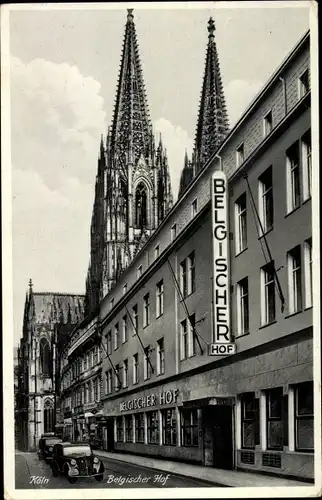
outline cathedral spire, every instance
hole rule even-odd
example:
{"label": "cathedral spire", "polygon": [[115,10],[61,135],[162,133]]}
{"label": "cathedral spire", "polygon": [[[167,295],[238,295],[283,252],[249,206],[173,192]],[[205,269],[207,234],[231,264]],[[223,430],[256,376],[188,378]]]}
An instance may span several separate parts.
{"label": "cathedral spire", "polygon": [[220,70],[219,59],[215,39],[215,25],[214,21],[211,17],[208,22],[208,43],[206,53],[206,60],[198,118],[194,149],[195,163],[194,167],[196,173],[200,170],[218,147],[228,133],[229,126],[226,106]]}
{"label": "cathedral spire", "polygon": [[150,120],[141,65],[139,55],[139,51],[133,13],[133,9],[128,9],[122,52],[121,61],[111,133],[111,140],[112,152],[116,154],[120,158],[122,162],[131,161],[137,161],[142,153],[145,157],[149,150],[152,128]]}
{"label": "cathedral spire", "polygon": [[215,25],[214,20],[210,18],[207,25],[208,35],[208,42],[206,52],[206,59],[197,124],[193,153],[191,163],[188,159],[187,153],[185,154],[184,165],[181,176],[179,191],[179,197],[181,196],[193,178],[203,167],[224,139],[228,132],[229,125],[221,75],[219,61],[215,39]]}

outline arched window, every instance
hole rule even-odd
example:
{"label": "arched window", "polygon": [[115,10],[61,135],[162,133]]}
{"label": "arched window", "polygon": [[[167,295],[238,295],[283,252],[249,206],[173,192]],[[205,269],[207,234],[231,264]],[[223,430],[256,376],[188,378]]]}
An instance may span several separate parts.
{"label": "arched window", "polygon": [[141,228],[147,225],[147,194],[146,189],[143,183],[140,183],[137,188],[136,190],[135,205],[135,212],[136,216],[135,220],[136,222],[136,226]]}
{"label": "arched window", "polygon": [[46,399],[44,403],[44,432],[53,432],[54,430],[54,404],[52,400],[48,399]]}
{"label": "arched window", "polygon": [[50,376],[52,372],[52,367],[51,352],[48,340],[44,338],[42,338],[40,342],[40,361],[41,373],[44,375]]}

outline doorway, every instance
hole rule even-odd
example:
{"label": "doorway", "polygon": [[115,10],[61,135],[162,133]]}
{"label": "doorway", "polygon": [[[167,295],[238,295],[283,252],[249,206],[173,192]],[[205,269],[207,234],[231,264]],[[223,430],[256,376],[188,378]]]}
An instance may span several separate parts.
{"label": "doorway", "polygon": [[232,406],[214,406],[212,411],[213,417],[212,425],[213,431],[213,466],[216,468],[232,470],[233,468],[233,441],[232,410]]}

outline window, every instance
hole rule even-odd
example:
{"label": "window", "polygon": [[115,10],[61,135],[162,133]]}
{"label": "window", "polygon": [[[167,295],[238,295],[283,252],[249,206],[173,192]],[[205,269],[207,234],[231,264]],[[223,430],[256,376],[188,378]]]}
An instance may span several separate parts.
{"label": "window", "polygon": [[112,334],[111,330],[109,331],[108,332],[106,336],[107,348],[107,353],[109,356],[112,352]]}
{"label": "window", "polygon": [[247,223],[246,200],[246,193],[243,193],[237,200],[235,204],[235,220],[236,242],[236,254],[242,252],[247,246]]}
{"label": "window", "polygon": [[162,337],[157,343],[157,371],[158,375],[160,375],[164,374],[165,370],[165,359],[164,344],[164,340]]}
{"label": "window", "polygon": [[292,314],[301,310],[302,308],[302,302],[301,279],[301,249],[299,245],[289,252],[287,256],[288,270],[288,278],[289,300],[289,313]]}
{"label": "window", "polygon": [[259,444],[259,400],[255,397],[254,393],[246,393],[241,396],[241,408],[242,440],[242,448],[254,449],[256,444]]}
{"label": "window", "polygon": [[101,387],[101,381],[99,377],[98,376],[94,384],[94,400],[96,401],[100,401]]}
{"label": "window", "polygon": [[181,262],[180,267],[180,289],[182,294],[184,298],[186,297],[195,291],[195,255],[193,251],[188,257],[188,258]]}
{"label": "window", "polygon": [[262,325],[269,324],[275,320],[275,272],[274,263],[273,261],[261,268],[261,321]]}
{"label": "window", "polygon": [[183,360],[196,354],[196,344],[195,321],[195,313],[189,317],[189,319],[182,320],[181,325],[181,344],[180,346],[181,360]]}
{"label": "window", "polygon": [[244,143],[242,143],[236,150],[236,162],[238,168],[244,161]]}
{"label": "window", "polygon": [[144,433],[145,428],[144,421],[144,413],[137,413],[139,414],[135,414],[135,442],[138,443],[144,443],[144,437],[145,431]]}
{"label": "window", "polygon": [[149,325],[150,315],[150,306],[149,297],[149,293],[145,295],[143,299],[143,327],[145,327]]}
{"label": "window", "polygon": [[191,207],[191,216],[193,219],[197,213],[198,207],[197,203],[197,199],[196,199],[192,202]]}
{"label": "window", "polygon": [[117,323],[114,328],[114,350],[118,349],[119,345],[119,327],[118,323]]}
{"label": "window", "polygon": [[313,382],[306,382],[299,384],[295,387],[296,403],[296,450],[301,451],[309,451],[313,452],[314,448],[314,419],[313,396]]}
{"label": "window", "polygon": [[132,415],[126,415],[125,418],[125,439],[127,443],[132,442],[133,442],[133,419]]}
{"label": "window", "polygon": [[142,265],[140,265],[137,269],[137,278],[140,278],[142,275]]}
{"label": "window", "polygon": [[158,317],[163,314],[164,298],[164,289],[163,280],[161,280],[156,286],[156,317]]}
{"label": "window", "polygon": [[180,263],[180,286],[181,292],[184,298],[188,295],[187,270],[187,263],[186,259]]}
{"label": "window", "polygon": [[272,173],[272,167],[270,167],[259,177],[259,214],[261,222],[262,229],[264,233],[270,230],[273,226],[273,196]]}
{"label": "window", "polygon": [[132,309],[133,319],[133,335],[137,335],[136,334],[138,330],[138,309],[137,305],[134,305]]}
{"label": "window", "polygon": [[122,339],[123,343],[127,342],[128,338],[128,330],[127,319],[127,315],[125,315],[122,320]]}
{"label": "window", "polygon": [[107,394],[111,394],[112,392],[112,371],[111,369],[106,372],[106,392]]}
{"label": "window", "polygon": [[238,336],[249,332],[249,307],[248,284],[248,279],[247,277],[237,283],[237,330]]}
{"label": "window", "polygon": [[126,388],[128,385],[128,361],[127,359],[123,361],[123,388]]}
{"label": "window", "polygon": [[183,360],[187,358],[188,356],[188,335],[187,320],[183,320],[181,323],[181,333],[180,340],[181,340],[180,344],[181,350],[180,348],[181,356],[181,360]]}
{"label": "window", "polygon": [[177,431],[176,412],[174,408],[170,409],[162,410],[162,418],[163,440],[163,445],[171,445],[175,446],[177,443]]}
{"label": "window", "polygon": [[147,412],[147,438],[149,444],[159,444],[159,419],[158,412],[156,411],[149,411],[151,412]]}
{"label": "window", "polygon": [[136,190],[135,199],[135,216],[136,226],[140,228],[143,228],[147,223],[147,204],[148,200],[147,193],[146,189],[143,183],[141,182],[138,186]]}
{"label": "window", "polygon": [[98,362],[98,348],[96,345],[94,348],[94,367]]}
{"label": "window", "polygon": [[127,284],[128,283],[124,284],[123,289],[123,294],[124,296],[127,292]]}
{"label": "window", "polygon": [[114,298],[112,298],[110,302],[110,310],[112,310],[114,306]]}
{"label": "window", "polygon": [[276,388],[271,390],[266,391],[266,400],[267,422],[267,448],[274,450],[283,450],[283,413],[282,409],[283,403],[283,388]]}
{"label": "window", "polygon": [[181,419],[182,441],[182,446],[198,446],[198,422],[197,409],[190,410],[181,410]]}
{"label": "window", "polygon": [[137,353],[135,354],[134,354],[132,359],[133,377],[133,384],[139,383],[138,382],[138,353]]}
{"label": "window", "polygon": [[299,81],[299,97],[300,99],[305,96],[304,95],[308,93],[309,89],[309,74],[308,69],[300,76]]}
{"label": "window", "polygon": [[265,116],[263,120],[263,127],[264,137],[268,136],[272,130],[273,125],[272,112],[273,111],[269,111]]}
{"label": "window", "polygon": [[144,350],[144,380],[146,380],[150,378],[151,377],[151,373],[150,354],[150,346],[147,346]]}
{"label": "window", "polygon": [[117,417],[116,418],[116,425],[117,435],[116,437],[118,442],[123,442],[124,440],[124,432],[123,421],[123,417],[121,416]]}
{"label": "window", "polygon": [[312,270],[312,240],[311,238],[304,242],[304,269],[305,291],[305,307],[308,308],[312,306],[313,294]]}
{"label": "window", "polygon": [[301,155],[302,165],[303,187],[303,201],[307,200],[311,195],[312,168],[311,149],[311,130],[310,130],[304,134],[301,140]]}
{"label": "window", "polygon": [[288,212],[292,211],[300,205],[301,188],[300,187],[300,166],[299,149],[299,145],[298,141],[287,150],[286,154],[287,176],[287,208]]}
{"label": "window", "polygon": [[154,249],[154,257],[155,259],[159,257],[160,252],[160,248],[159,245],[156,245]]}
{"label": "window", "polygon": [[189,295],[195,291],[195,255],[193,251],[188,257],[188,295]]}
{"label": "window", "polygon": [[176,238],[177,230],[177,225],[175,224],[174,223],[171,227],[171,241],[172,241]]}
{"label": "window", "polygon": [[118,364],[116,365],[115,366],[115,382],[114,387],[115,385],[115,390],[117,391],[119,390],[121,386],[120,381],[120,365]]}
{"label": "window", "polygon": [[195,322],[195,314],[192,314],[189,318],[189,335],[188,342],[189,346],[188,348],[189,356],[194,356],[196,353],[196,341]]}

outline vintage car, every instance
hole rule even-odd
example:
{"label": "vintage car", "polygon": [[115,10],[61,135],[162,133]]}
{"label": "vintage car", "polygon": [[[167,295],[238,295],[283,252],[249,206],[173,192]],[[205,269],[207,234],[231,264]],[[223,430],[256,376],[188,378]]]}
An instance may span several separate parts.
{"label": "vintage car", "polygon": [[102,481],[104,476],[104,466],[102,461],[100,460],[93,454],[91,446],[86,442],[63,442],[55,444],[53,452],[53,459],[51,462],[52,473],[55,478],[60,474],[64,474],[70,483],[74,483],[78,478],[93,477],[98,481]]}
{"label": "vintage car", "polygon": [[55,444],[61,442],[62,440],[61,438],[57,436],[56,437],[54,433],[47,433],[42,435],[39,441],[38,450],[37,454],[38,454],[39,461],[40,460],[50,461],[52,458],[53,448]]}

